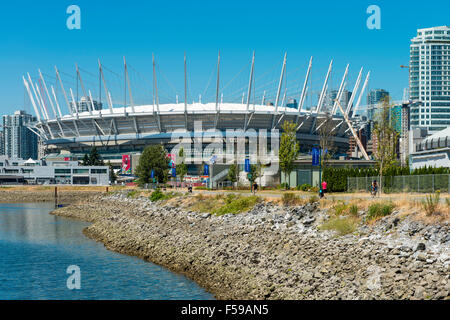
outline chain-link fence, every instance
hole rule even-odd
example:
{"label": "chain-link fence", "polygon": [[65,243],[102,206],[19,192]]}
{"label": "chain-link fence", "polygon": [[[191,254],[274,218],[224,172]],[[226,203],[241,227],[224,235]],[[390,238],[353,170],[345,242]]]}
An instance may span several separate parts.
{"label": "chain-link fence", "polygon": [[[449,192],[450,188],[450,174],[439,174],[437,175],[420,175],[398,176],[392,176],[382,177],[383,192],[387,193],[408,192],[429,193],[433,193],[437,191],[444,192]],[[380,184],[380,177],[376,176],[377,177],[348,177],[347,186],[347,191],[352,192],[363,191],[370,192],[372,182],[375,180]]]}

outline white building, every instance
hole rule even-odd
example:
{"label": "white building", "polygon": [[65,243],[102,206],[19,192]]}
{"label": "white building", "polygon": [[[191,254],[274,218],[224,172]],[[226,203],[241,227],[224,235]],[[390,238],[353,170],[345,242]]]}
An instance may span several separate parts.
{"label": "white building", "polygon": [[77,161],[50,161],[40,160],[36,161],[31,159],[26,160],[18,158],[10,158],[6,156],[0,156],[0,184],[42,184],[46,185],[55,184],[86,185],[109,185],[109,166],[79,166]]}
{"label": "white building", "polygon": [[430,133],[442,130],[450,125],[450,27],[445,26],[421,29],[417,30],[417,36],[411,40],[410,51],[410,96],[411,100],[418,100],[423,102],[423,105],[411,107],[410,113],[411,127],[414,128],[420,127],[428,129]]}
{"label": "white building", "polygon": [[[419,142],[414,143],[411,141],[411,145],[414,145],[414,149],[410,156],[410,167],[412,170],[426,166],[430,167],[443,167],[450,168],[450,127],[445,129],[423,139],[420,139]],[[413,129],[410,134],[411,138],[423,136],[425,134],[419,129]]]}

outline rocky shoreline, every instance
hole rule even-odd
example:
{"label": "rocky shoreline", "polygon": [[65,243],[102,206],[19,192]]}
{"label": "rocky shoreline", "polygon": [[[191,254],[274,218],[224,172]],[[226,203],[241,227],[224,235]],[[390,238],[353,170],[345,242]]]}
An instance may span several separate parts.
{"label": "rocky shoreline", "polygon": [[[6,187],[4,190],[0,190],[0,203],[27,203],[50,202],[55,202],[55,194],[54,187],[49,187],[44,190],[34,190],[30,191],[16,190],[10,190]],[[80,199],[87,199],[95,195],[103,193],[99,191],[83,190],[79,190],[73,191],[69,190],[59,189],[58,192],[58,204],[69,204],[80,201]]]}
{"label": "rocky shoreline", "polygon": [[330,231],[318,231],[317,226],[328,218],[326,211],[319,209],[317,203],[285,208],[269,202],[257,204],[249,213],[237,215],[213,216],[209,214],[191,212],[176,205],[161,205],[144,198],[128,198],[125,192],[89,197],[67,207],[56,210],[51,214],[93,222],[83,231],[87,236],[103,243],[110,250],[142,258],[187,276],[220,299],[290,299],[450,299],[450,250],[449,223],[427,226],[406,218],[399,218],[395,214],[383,219],[374,226],[360,228],[357,235],[336,236]]}

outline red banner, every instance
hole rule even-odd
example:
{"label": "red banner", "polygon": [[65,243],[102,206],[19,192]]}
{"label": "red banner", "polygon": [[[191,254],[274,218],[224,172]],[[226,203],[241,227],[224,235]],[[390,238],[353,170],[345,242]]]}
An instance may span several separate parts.
{"label": "red banner", "polygon": [[122,174],[131,174],[131,159],[130,155],[122,155]]}

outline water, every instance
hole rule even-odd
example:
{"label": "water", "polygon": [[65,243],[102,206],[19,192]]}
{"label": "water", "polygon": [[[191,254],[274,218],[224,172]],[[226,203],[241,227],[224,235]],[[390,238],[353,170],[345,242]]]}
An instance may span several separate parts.
{"label": "water", "polygon": [[[114,299],[185,300],[213,299],[212,295],[183,276],[175,274],[163,268],[136,258],[108,251],[103,245],[87,238],[82,233],[82,229],[89,224],[47,214],[53,209],[52,204],[0,204],[0,300],[21,299],[27,300],[48,299]],[[81,273],[81,290],[71,290],[67,289],[67,280],[71,274],[66,274],[67,268],[72,265],[79,266]]]}

